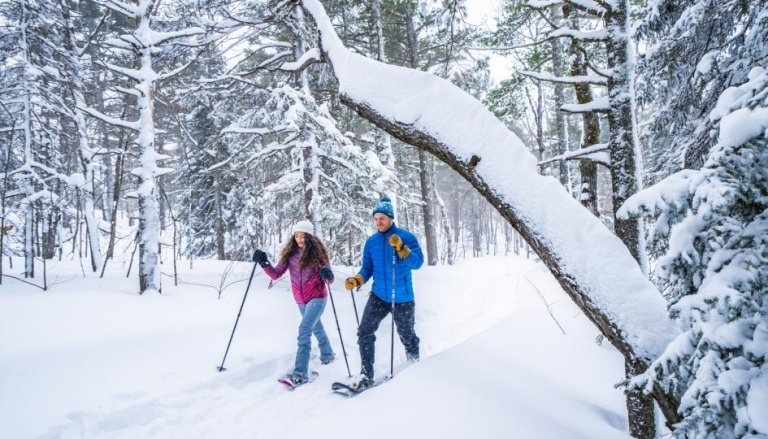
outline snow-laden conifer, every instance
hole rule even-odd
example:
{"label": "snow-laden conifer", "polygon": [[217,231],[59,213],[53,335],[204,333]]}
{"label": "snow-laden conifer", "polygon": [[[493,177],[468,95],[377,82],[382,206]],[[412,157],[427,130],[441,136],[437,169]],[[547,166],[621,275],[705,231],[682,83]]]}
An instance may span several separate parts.
{"label": "snow-laden conifer", "polygon": [[[764,66],[754,66],[744,83],[724,90],[708,117],[717,130],[716,142],[701,170],[682,170],[629,199],[622,211],[646,211],[655,215],[650,241],[659,258],[655,274],[668,299],[670,313],[677,321],[682,331],[642,377],[635,380],[635,385],[645,385],[647,390],[656,382],[681,398],[680,412],[684,419],[674,430],[675,436],[723,438],[768,435],[766,394],[768,390],[768,218],[768,72]],[[753,36],[765,42],[765,32]]]}

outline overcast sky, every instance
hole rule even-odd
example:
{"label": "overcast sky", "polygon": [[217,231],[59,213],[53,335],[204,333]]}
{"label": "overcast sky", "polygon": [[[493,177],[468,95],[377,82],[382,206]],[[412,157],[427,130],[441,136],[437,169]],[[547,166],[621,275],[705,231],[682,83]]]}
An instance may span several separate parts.
{"label": "overcast sky", "polygon": [[[483,26],[491,29],[495,27],[495,19],[501,9],[500,0],[466,0],[468,20],[470,24]],[[508,78],[511,69],[508,62],[504,57],[485,51],[481,53],[490,57],[490,64],[491,76],[496,83]]]}

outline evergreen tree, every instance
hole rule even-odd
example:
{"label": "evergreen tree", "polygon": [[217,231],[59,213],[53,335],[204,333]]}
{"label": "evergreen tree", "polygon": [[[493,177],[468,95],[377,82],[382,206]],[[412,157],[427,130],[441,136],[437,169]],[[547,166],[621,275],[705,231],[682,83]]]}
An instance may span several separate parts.
{"label": "evergreen tree", "polygon": [[655,0],[648,3],[636,32],[648,47],[639,59],[638,98],[649,118],[642,135],[649,150],[647,154],[652,160],[653,182],[684,168],[700,168],[716,140],[711,136],[712,122],[708,117],[723,90],[733,85],[743,83],[755,63],[764,65],[767,56],[765,44],[750,47],[744,42],[753,40],[753,35],[762,31],[768,6],[766,1],[735,1],[699,0],[682,2],[671,0]]}
{"label": "evergreen tree", "polygon": [[68,173],[62,171],[64,160],[62,153],[67,140],[61,118],[61,114],[68,111],[60,89],[64,68],[60,55],[62,22],[57,7],[46,2],[27,0],[6,4],[0,12],[10,25],[2,35],[3,44],[9,49],[2,65],[4,79],[3,102],[5,112],[20,142],[15,154],[21,164],[15,169],[9,169],[9,186],[6,195],[10,210],[24,218],[23,233],[24,237],[25,277],[35,277],[34,259],[36,255],[52,258],[54,246],[58,243],[56,230],[63,211],[68,207],[64,194],[67,184],[78,185],[80,178],[70,179]]}
{"label": "evergreen tree", "polygon": [[[659,259],[655,274],[669,301],[669,311],[678,322],[683,332],[635,383],[649,389],[655,382],[674,393],[681,399],[680,412],[685,418],[674,430],[675,436],[710,438],[751,437],[768,434],[766,418],[751,401],[764,397],[768,386],[768,221],[768,73],[763,66],[754,66],[745,83],[724,90],[708,119],[717,131],[716,141],[702,169],[679,171],[628,201],[624,211],[647,211],[655,215],[650,241]],[[746,41],[746,48],[761,49],[768,37],[768,15]]]}

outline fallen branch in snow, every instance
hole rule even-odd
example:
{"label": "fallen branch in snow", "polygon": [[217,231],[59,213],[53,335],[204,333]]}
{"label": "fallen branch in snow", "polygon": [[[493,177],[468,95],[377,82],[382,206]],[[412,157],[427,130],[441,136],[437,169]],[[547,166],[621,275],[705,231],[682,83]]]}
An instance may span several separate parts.
{"label": "fallen branch in snow", "polygon": [[6,274],[2,274],[3,277],[7,277],[13,279],[14,279],[27,284],[38,288],[44,291],[46,291],[44,287],[25,280],[21,278],[14,276]]}
{"label": "fallen branch in snow", "polygon": [[564,335],[567,335],[564,329],[556,318],[552,312],[550,305],[546,300],[541,292],[531,280],[524,273],[523,276],[534,289],[537,293],[552,319],[553,319]]}
{"label": "fallen branch in snow", "polygon": [[[235,262],[231,262],[224,271],[218,285],[218,286],[201,283],[190,282],[186,282],[182,280],[179,280],[179,284],[197,286],[205,287],[213,289],[217,291],[218,297],[220,300],[223,293],[223,291],[233,285],[244,282],[248,280],[248,278],[239,279],[228,283],[225,283],[229,273],[231,270],[234,263]],[[172,276],[166,273],[160,273],[170,277]],[[262,273],[255,273],[253,277],[257,276]]]}

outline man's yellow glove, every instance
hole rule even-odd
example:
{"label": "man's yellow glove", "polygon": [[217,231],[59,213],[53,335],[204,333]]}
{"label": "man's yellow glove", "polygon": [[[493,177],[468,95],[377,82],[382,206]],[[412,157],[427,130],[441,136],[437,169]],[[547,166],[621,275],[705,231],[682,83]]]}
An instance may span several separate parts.
{"label": "man's yellow glove", "polygon": [[410,255],[411,251],[408,247],[404,245],[402,239],[396,234],[394,234],[389,237],[389,243],[399,255],[401,259],[406,259]]}
{"label": "man's yellow glove", "polygon": [[356,288],[360,288],[364,283],[365,282],[363,278],[360,274],[358,274],[353,277],[350,277],[346,279],[344,284],[346,289],[351,291],[352,290]]}

